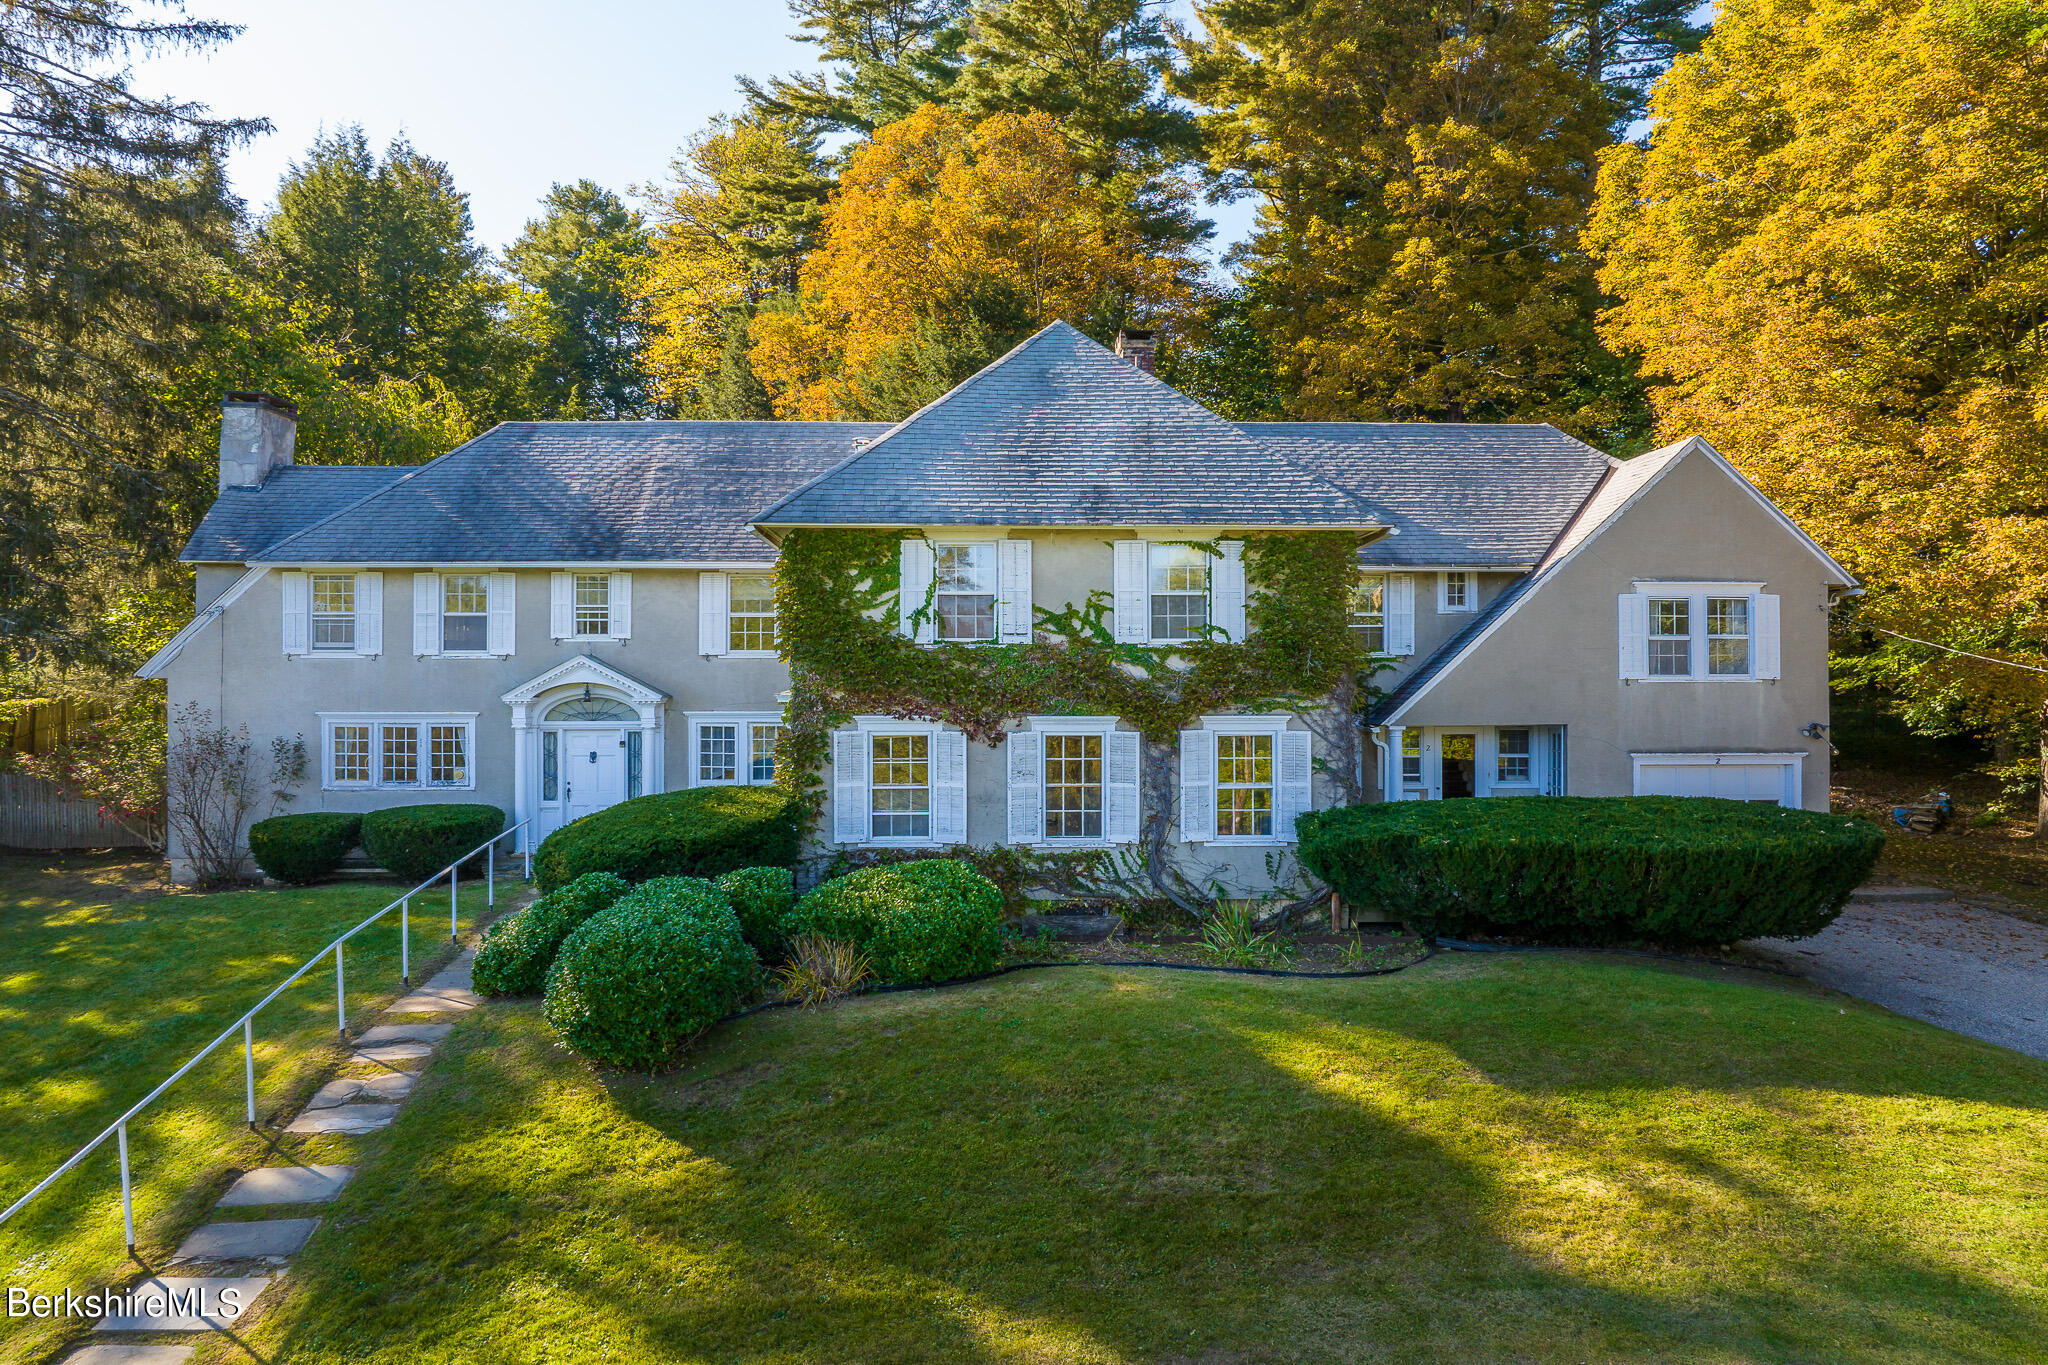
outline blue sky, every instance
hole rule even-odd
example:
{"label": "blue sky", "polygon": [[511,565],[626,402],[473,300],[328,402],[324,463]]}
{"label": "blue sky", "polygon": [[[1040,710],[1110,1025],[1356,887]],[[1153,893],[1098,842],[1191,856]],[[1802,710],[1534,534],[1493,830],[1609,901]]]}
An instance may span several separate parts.
{"label": "blue sky", "polygon": [[[279,179],[321,128],[361,122],[375,145],[403,130],[423,152],[446,161],[470,200],[479,240],[496,251],[514,239],[551,183],[587,177],[620,191],[663,178],[677,146],[712,115],[740,107],[736,79],[814,66],[813,49],[787,38],[794,26],[780,0],[685,1],[588,0],[582,5],[521,0],[187,0],[195,14],[246,26],[239,39],[205,54],[172,54],[137,65],[138,87],[204,103],[223,114],[268,117],[276,129],[235,154],[229,168],[237,191],[259,212],[273,200]],[[1244,232],[1251,209],[1239,204],[1212,211],[1229,236]]]}

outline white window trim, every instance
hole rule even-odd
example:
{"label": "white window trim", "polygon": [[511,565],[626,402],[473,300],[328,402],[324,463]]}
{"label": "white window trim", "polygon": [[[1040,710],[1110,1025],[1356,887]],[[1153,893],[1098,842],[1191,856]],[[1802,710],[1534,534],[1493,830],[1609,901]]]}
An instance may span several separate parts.
{"label": "white window trim", "polygon": [[[1474,800],[1498,796],[1542,796],[1562,786],[1562,774],[1553,772],[1553,755],[1549,735],[1562,727],[1538,722],[1520,722],[1501,725],[1477,724],[1409,725],[1394,727],[1389,752],[1399,794],[1385,799],[1416,800],[1442,799],[1442,736],[1450,734],[1474,736]],[[1530,779],[1524,782],[1503,782],[1498,779],[1498,735],[1503,728],[1530,732]],[[1420,736],[1421,770],[1420,781],[1409,781],[1401,765],[1401,746],[1410,735]]]}
{"label": "white window trim", "polygon": [[1779,803],[1783,808],[1803,809],[1805,752],[1795,751],[1631,752],[1631,793],[1639,790],[1643,766],[1782,765],[1787,771]]}
{"label": "white window trim", "polygon": [[[1099,838],[1046,836],[1041,833],[1024,844],[1062,850],[1086,850],[1125,847],[1130,843],[1114,841],[1107,837],[1109,822],[1108,736],[1122,731],[1119,719],[1113,716],[1032,716],[1025,717],[1021,729],[1037,737],[1067,735],[1100,737],[1105,743],[1103,779],[1104,807],[1103,818],[1104,836]],[[1142,739],[1138,775],[1131,785],[1135,787],[1133,798],[1137,808],[1139,831],[1142,838],[1143,814]],[[1041,755],[1039,786],[1040,818],[1043,819],[1044,779]],[[1005,842],[1015,843],[1019,841],[1006,838]]]}
{"label": "white window trim", "polygon": [[[855,718],[851,728],[861,739],[863,809],[862,818],[865,834],[858,846],[874,847],[933,848],[945,846],[937,837],[939,788],[938,775],[938,743],[946,727],[936,724],[905,722],[894,718],[862,716]],[[876,737],[917,736],[927,736],[927,835],[923,837],[877,837],[873,835],[872,778],[873,762],[871,740]]]}
{"label": "white window trim", "polygon": [[[772,587],[775,570],[772,565],[758,570],[735,571],[724,574],[726,597],[724,624],[726,648],[716,657],[736,659],[777,659],[781,658],[779,649],[755,650],[732,649],[730,645],[733,616],[731,590],[731,579],[741,576],[764,576],[770,579],[772,600]],[[778,642],[780,638],[779,614],[772,611],[768,615],[772,621]],[[760,613],[746,613],[751,617]]]}
{"label": "white window trim", "polygon": [[[1146,547],[1143,587],[1143,614],[1145,641],[1150,647],[1163,648],[1182,647],[1220,638],[1212,632],[1219,627],[1217,581],[1221,556],[1208,553],[1206,543],[1149,539],[1144,542]],[[1155,594],[1152,584],[1151,554],[1159,548],[1194,548],[1203,552],[1205,560],[1205,587],[1202,594],[1205,606],[1205,623],[1210,633],[1187,638],[1167,638],[1151,636],[1151,602]],[[1164,594],[1174,596],[1191,594]]]}
{"label": "white window trim", "polygon": [[[477,721],[480,713],[356,712],[317,712],[316,717],[320,723],[320,767],[322,791],[448,791],[475,790],[478,784]],[[422,731],[418,764],[422,775],[429,770],[427,727],[459,725],[465,729],[465,754],[468,780],[458,784],[435,784],[423,779],[414,783],[386,783],[381,780],[381,727],[391,725],[415,725]],[[337,782],[333,775],[333,729],[342,725],[363,725],[371,729],[370,778],[367,782]]]}
{"label": "white window trim", "polygon": [[[749,711],[717,712],[707,711],[686,713],[688,785],[692,787],[722,785],[773,785],[773,779],[755,781],[751,775],[751,726],[763,724],[782,726],[785,722],[780,711]],[[736,757],[736,779],[730,783],[707,782],[701,779],[700,748],[702,728],[708,725],[732,725],[740,728],[739,747]]]}
{"label": "white window trim", "polygon": [[[1762,673],[1763,631],[1766,625],[1764,582],[1728,582],[1635,580],[1631,591],[1646,603],[1653,599],[1685,599],[1688,603],[1690,641],[1688,674],[1657,674],[1649,672],[1647,623],[1643,639],[1643,674],[1623,680],[1661,684],[1713,683],[1718,684],[1775,681],[1777,676]],[[1707,598],[1747,598],[1749,605],[1748,669],[1741,673],[1709,673]]]}
{"label": "white window trim", "polygon": [[[1437,573],[1438,589],[1437,611],[1441,614],[1467,614],[1476,612],[1478,592],[1477,576],[1470,571],[1459,569],[1447,569]],[[1464,590],[1464,601],[1462,605],[1452,605],[1449,595],[1450,581],[1454,575],[1463,580]]]}
{"label": "white window trim", "polygon": [[[1290,731],[1292,716],[1287,714],[1262,713],[1246,715],[1206,715],[1200,718],[1200,730],[1208,735],[1213,746],[1215,736],[1226,734],[1270,735],[1274,737],[1272,794],[1272,814],[1275,834],[1258,836],[1212,834],[1203,844],[1226,847],[1288,847],[1298,841],[1280,834],[1283,778],[1280,735]],[[1216,761],[1212,750],[1210,787],[1212,800],[1218,783]],[[1311,767],[1308,803],[1303,810],[1314,809],[1314,779]]]}
{"label": "white window trim", "polygon": [[[317,566],[305,569],[282,571],[279,576],[286,641],[284,656],[293,659],[359,659],[379,657],[383,652],[384,603],[382,570],[360,570],[344,566]],[[312,579],[317,576],[349,577],[353,579],[355,638],[350,649],[315,648],[313,642]],[[292,638],[294,612],[303,638],[295,642]]]}
{"label": "white window trim", "polygon": [[[932,645],[943,644],[971,647],[982,647],[1004,642],[1003,616],[1004,596],[1002,589],[1002,540],[980,536],[972,537],[939,535],[926,537],[931,549],[932,565],[928,599],[931,607],[928,625],[930,638],[919,642]],[[939,551],[947,548],[988,546],[993,584],[991,591],[994,632],[984,640],[950,639],[937,636],[938,612],[937,603],[938,595],[936,563]]]}
{"label": "white window trim", "polygon": [[[550,576],[550,638],[557,642],[625,642],[631,638],[632,574],[628,572],[597,568],[582,567],[554,571]],[[600,633],[585,633],[578,630],[575,580],[579,577],[601,577],[607,579],[607,631]]]}

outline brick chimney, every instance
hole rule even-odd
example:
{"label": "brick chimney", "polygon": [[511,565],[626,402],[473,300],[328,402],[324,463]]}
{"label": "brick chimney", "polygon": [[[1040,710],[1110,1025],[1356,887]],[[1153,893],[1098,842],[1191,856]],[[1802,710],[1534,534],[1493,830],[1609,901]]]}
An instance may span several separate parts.
{"label": "brick chimney", "polygon": [[294,403],[266,393],[238,391],[224,394],[219,452],[219,489],[260,486],[274,469],[293,463],[297,412]]}
{"label": "brick chimney", "polygon": [[1139,369],[1148,374],[1155,374],[1155,334],[1153,330],[1125,328],[1119,330],[1115,340],[1115,353],[1127,359]]}

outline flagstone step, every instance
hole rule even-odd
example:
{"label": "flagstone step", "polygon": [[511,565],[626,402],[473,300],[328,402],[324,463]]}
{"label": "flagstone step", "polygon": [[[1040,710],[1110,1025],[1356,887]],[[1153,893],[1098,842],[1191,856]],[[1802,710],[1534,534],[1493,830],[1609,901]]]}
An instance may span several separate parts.
{"label": "flagstone step", "polygon": [[358,1047],[405,1042],[437,1043],[446,1037],[454,1026],[450,1024],[411,1024],[377,1025],[364,1031],[357,1040]]}
{"label": "flagstone step", "polygon": [[323,1203],[333,1201],[355,1173],[354,1167],[338,1164],[252,1169],[242,1175],[221,1199],[216,1207],[247,1207],[280,1204]]}
{"label": "flagstone step", "polygon": [[64,1358],[62,1365],[186,1365],[194,1354],[195,1346],[179,1344],[152,1343],[148,1344],[101,1344],[89,1345]]}
{"label": "flagstone step", "polygon": [[341,1078],[323,1085],[307,1104],[308,1110],[325,1109],[353,1102],[395,1102],[403,1099],[413,1086],[415,1077],[405,1072],[387,1072],[368,1078]]}
{"label": "flagstone step", "polygon": [[387,1008],[386,1014],[444,1013],[465,1011],[474,1008],[481,1003],[481,998],[472,990],[466,974],[460,981],[447,980],[437,977]]}
{"label": "flagstone step", "polygon": [[178,1332],[217,1331],[249,1314],[252,1304],[271,1281],[271,1276],[236,1277],[151,1277],[129,1290],[126,1303],[115,1305],[127,1311],[111,1312],[96,1322],[96,1330],[110,1332]]}
{"label": "flagstone step", "polygon": [[422,1042],[401,1042],[357,1048],[352,1055],[352,1060],[361,1063],[389,1066],[426,1059],[432,1054],[433,1044]]}
{"label": "flagstone step", "polygon": [[397,1104],[345,1104],[329,1108],[309,1109],[291,1122],[283,1131],[293,1134],[361,1134],[379,1130],[389,1125],[399,1111]]}
{"label": "flagstone step", "polygon": [[209,1261],[233,1261],[271,1257],[288,1257],[300,1248],[320,1222],[319,1218],[289,1218],[268,1220],[216,1223],[199,1227],[173,1252],[172,1262]]}

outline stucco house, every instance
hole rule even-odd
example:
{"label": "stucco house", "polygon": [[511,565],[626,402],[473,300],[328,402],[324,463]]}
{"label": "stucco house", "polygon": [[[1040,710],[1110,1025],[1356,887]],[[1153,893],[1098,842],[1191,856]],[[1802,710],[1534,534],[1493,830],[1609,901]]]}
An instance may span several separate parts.
{"label": "stucco house", "polygon": [[[490,801],[514,813],[526,848],[563,823],[632,796],[702,784],[770,782],[788,672],[778,654],[772,580],[780,537],[807,525],[903,528],[901,596],[937,606],[900,626],[923,640],[1029,640],[1034,614],[1109,593],[1116,639],[1153,644],[1245,628],[1246,584],[1234,537],[1279,528],[1349,528],[1360,540],[1355,629],[1396,662],[1367,725],[1364,780],[1379,799],[1651,793],[1729,797],[1821,810],[1828,801],[1827,612],[1852,577],[1706,443],[1695,438],[1621,462],[1544,425],[1227,422],[1154,378],[1142,333],[1109,350],[1057,322],[903,423],[696,422],[504,423],[422,467],[295,465],[291,406],[260,394],[233,394],[223,407],[219,497],[183,551],[197,578],[197,615],[140,673],[166,679],[173,709],[193,702],[256,736],[303,734],[316,757],[316,784],[293,808],[355,810],[432,800]],[[999,751],[940,725],[861,716],[835,736],[821,841],[842,844],[1111,846],[1137,837],[1137,735],[1116,717],[1029,717]],[[1297,718],[1281,714],[1210,716],[1181,736],[1175,838],[1228,880],[1255,886],[1266,854],[1292,843],[1294,815],[1336,798],[1317,768],[1318,742]]]}

